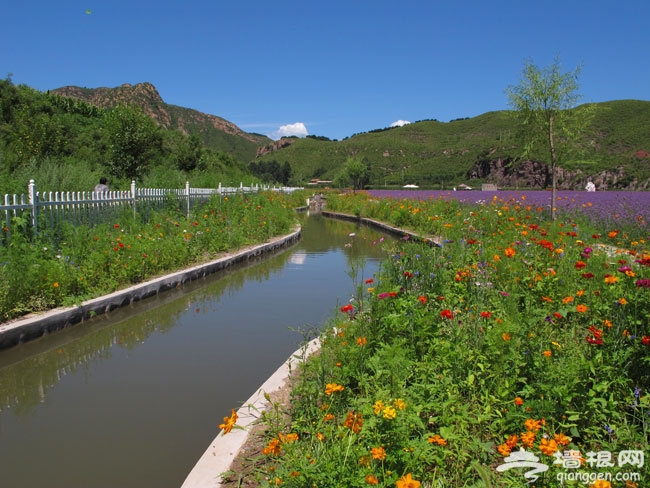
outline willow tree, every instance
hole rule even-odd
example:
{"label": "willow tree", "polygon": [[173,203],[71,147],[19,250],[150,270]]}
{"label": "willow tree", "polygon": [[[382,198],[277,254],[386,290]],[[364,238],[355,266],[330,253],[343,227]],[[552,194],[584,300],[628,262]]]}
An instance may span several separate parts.
{"label": "willow tree", "polygon": [[519,85],[507,87],[506,92],[509,98],[509,104],[514,110],[524,134],[525,139],[524,152],[527,158],[534,147],[542,147],[549,151],[552,182],[551,210],[552,220],[556,219],[557,154],[559,145],[569,147],[576,144],[586,126],[589,115],[589,110],[574,110],[581,97],[578,93],[578,79],[580,72],[580,65],[572,72],[563,73],[562,73],[558,57],[549,67],[539,68],[530,61],[525,62]]}

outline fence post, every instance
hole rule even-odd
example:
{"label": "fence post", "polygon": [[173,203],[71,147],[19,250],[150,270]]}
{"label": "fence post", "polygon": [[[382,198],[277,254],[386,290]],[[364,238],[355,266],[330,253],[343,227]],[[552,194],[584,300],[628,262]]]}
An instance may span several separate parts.
{"label": "fence post", "polygon": [[186,196],[187,200],[186,213],[187,218],[189,219],[190,215],[190,185],[189,181],[186,181]]}
{"label": "fence post", "polygon": [[136,216],[136,184],[135,180],[131,180],[131,194],[133,210],[133,215],[135,219]]}
{"label": "fence post", "polygon": [[29,202],[31,206],[31,221],[34,233],[34,237],[36,237],[38,233],[38,226],[37,228],[38,220],[38,207],[36,187],[35,181],[32,179],[29,180],[28,190]]}

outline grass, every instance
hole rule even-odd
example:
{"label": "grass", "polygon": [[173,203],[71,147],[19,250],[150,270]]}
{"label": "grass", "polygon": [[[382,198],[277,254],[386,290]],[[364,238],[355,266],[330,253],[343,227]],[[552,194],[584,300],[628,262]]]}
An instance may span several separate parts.
{"label": "grass", "polygon": [[[597,223],[572,215],[551,223],[541,210],[520,201],[496,201],[479,207],[451,201],[374,200],[361,194],[328,197],[328,209],[377,219],[428,235],[445,235],[440,248],[416,239],[386,250],[386,261],[374,278],[356,284],[356,292],[323,332],[321,352],[309,359],[296,377],[289,403],[264,414],[265,436],[261,454],[251,460],[255,482],[262,486],[316,486],[479,487],[542,486],[641,487],[650,474],[642,454],[648,450],[650,324],[650,254],[645,237],[631,229],[598,229]],[[523,448],[542,468],[537,473],[512,463]]]}

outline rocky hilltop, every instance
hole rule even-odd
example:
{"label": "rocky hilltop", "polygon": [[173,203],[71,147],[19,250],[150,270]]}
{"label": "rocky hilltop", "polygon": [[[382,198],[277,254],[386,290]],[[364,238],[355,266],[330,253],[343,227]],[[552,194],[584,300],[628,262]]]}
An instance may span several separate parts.
{"label": "rocky hilltop", "polygon": [[268,144],[271,140],[265,136],[245,132],[233,123],[214,115],[206,114],[197,110],[177,106],[165,103],[153,84],[146,82],[133,85],[126,83],[120,86],[112,88],[85,88],[74,86],[67,86],[51,90],[50,93],[82,100],[102,108],[112,108],[120,104],[129,105],[137,105],[158,124],[166,129],[175,129],[187,134],[199,134],[206,145],[220,151],[227,152],[246,161],[250,161],[255,157],[258,147]]}

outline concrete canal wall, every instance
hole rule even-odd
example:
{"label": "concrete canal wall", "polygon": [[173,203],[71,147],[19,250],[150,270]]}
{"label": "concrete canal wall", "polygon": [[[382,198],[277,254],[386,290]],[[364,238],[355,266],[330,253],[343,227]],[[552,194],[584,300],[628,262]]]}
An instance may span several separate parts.
{"label": "concrete canal wall", "polygon": [[186,283],[203,278],[232,266],[287,247],[300,239],[301,231],[298,227],[293,233],[272,239],[265,243],[246,247],[232,254],[228,254],[221,258],[158,278],[97,298],[86,301],[77,306],[57,309],[40,314],[36,314],[11,322],[0,324],[0,350],[12,347],[88,320],[97,315],[103,314],[178,287]]}

